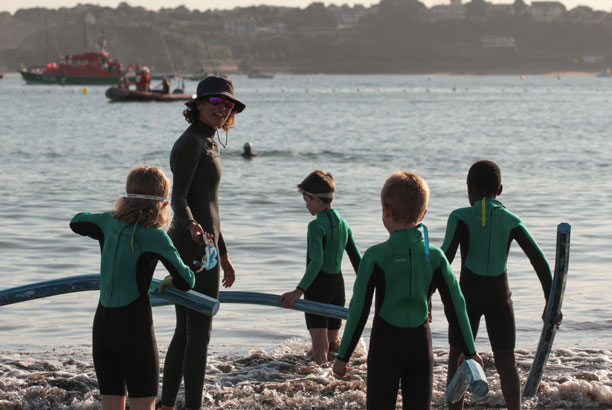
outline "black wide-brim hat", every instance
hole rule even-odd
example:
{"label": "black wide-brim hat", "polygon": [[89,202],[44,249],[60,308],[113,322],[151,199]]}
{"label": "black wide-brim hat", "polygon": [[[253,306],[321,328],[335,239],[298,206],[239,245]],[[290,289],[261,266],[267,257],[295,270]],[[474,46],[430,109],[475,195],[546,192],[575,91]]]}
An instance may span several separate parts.
{"label": "black wide-brim hat", "polygon": [[209,76],[199,82],[197,89],[196,97],[186,102],[185,105],[191,107],[202,97],[214,95],[222,95],[227,97],[232,100],[235,104],[234,110],[238,113],[242,112],[246,106],[243,102],[236,98],[234,94],[234,86],[232,81],[226,78],[215,76]]}

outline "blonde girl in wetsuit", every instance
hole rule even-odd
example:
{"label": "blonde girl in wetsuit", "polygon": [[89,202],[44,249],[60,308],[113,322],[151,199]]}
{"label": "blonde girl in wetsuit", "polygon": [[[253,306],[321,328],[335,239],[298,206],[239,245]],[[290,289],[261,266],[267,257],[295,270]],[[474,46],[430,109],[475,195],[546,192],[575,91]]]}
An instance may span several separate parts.
{"label": "blonde girl in wetsuit", "polygon": [[162,229],[168,222],[168,200],[170,182],[159,168],[140,166],[131,170],[126,181],[126,195],[117,201],[113,211],[101,213],[79,213],[70,221],[70,227],[75,233],[93,238],[99,241],[102,254],[100,273],[100,297],[93,324],[93,359],[104,410],[124,410],[126,405],[126,393],[129,394],[129,404],[131,410],[154,410],[158,388],[159,366],[149,295],[151,280],[158,261],[162,262],[171,275],[162,282],[163,286],[171,285],[182,290],[188,290],[195,285],[194,274],[181,260],[169,237]]}

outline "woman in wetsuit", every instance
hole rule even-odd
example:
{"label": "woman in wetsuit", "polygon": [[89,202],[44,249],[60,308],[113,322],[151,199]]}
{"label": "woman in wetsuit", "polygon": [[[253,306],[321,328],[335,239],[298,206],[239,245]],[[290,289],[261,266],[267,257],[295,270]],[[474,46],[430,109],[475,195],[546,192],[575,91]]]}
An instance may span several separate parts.
{"label": "woman in wetsuit", "polygon": [[[159,364],[149,297],[149,289],[157,261],[161,260],[172,276],[172,284],[179,289],[188,290],[196,283],[193,272],[182,262],[168,235],[161,229],[169,220],[167,199],[171,184],[160,169],[142,166],[133,169],[127,177],[126,196],[118,200],[113,212],[95,213],[79,213],[70,222],[71,229],[76,233],[99,240],[102,255],[100,273],[100,297],[93,324],[93,359],[104,410],[123,410],[126,406],[126,390],[129,395],[130,410],[154,410],[158,390]],[[165,279],[161,286],[169,284],[171,280]]]}
{"label": "woman in wetsuit", "polygon": [[[177,141],[171,151],[170,164],[173,175],[172,205],[174,216],[169,233],[184,262],[195,270],[196,282],[194,290],[214,298],[218,297],[220,273],[218,265],[208,271],[201,269],[197,262],[201,244],[198,235],[207,232],[211,233],[220,256],[220,264],[224,273],[222,282],[225,287],[231,287],[235,279],[235,274],[220,228],[218,189],[221,173],[219,150],[215,137],[221,127],[226,133],[233,126],[235,115],[245,109],[245,104],[235,97],[233,83],[226,78],[211,76],[198,83],[196,98],[186,102],[187,108],[183,114],[190,125]],[[185,409],[200,409],[204,381],[208,346],[212,328],[212,318],[175,304],[177,322],[175,332],[167,352],[164,367],[162,395],[162,410],[173,410],[182,378],[185,383]]]}

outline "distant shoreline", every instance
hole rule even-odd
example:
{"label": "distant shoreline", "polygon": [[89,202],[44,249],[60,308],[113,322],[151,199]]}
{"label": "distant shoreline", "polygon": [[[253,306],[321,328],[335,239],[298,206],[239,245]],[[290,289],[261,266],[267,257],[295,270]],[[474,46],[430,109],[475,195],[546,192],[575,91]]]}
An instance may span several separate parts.
{"label": "distant shoreline", "polygon": [[[560,71],[538,70],[504,70],[444,71],[418,72],[343,72],[335,72],[331,73],[323,72],[303,72],[297,73],[286,70],[277,70],[270,69],[263,72],[275,75],[287,75],[291,76],[308,75],[399,75],[430,76],[523,76],[548,76],[571,77],[582,77],[597,76],[601,71]],[[229,75],[248,75],[237,70],[220,70],[217,72]],[[1,72],[5,75],[19,75],[18,71]],[[191,76],[195,74],[186,73],[181,76]]]}

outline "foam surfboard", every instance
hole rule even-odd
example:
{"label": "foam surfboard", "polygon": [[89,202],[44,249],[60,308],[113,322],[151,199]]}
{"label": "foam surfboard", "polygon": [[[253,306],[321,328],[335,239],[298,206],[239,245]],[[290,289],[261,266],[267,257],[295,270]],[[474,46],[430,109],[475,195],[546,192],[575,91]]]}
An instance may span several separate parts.
{"label": "foam surfboard", "polygon": [[560,223],[557,228],[557,236],[555,266],[553,282],[545,315],[545,319],[537,349],[523,392],[523,397],[528,398],[534,396],[539,386],[547,360],[552,348],[555,334],[557,329],[556,322],[561,312],[561,307],[566,284],[569,259],[571,226],[566,223]]}
{"label": "foam surfboard", "polygon": [[[280,295],[254,292],[230,291],[219,291],[219,300],[222,304],[226,303],[243,304],[252,304],[277,307],[282,307],[280,300]],[[346,320],[348,313],[348,309],[343,307],[313,301],[303,300],[297,300],[290,309],[338,319]],[[154,306],[160,306],[172,304],[166,300],[162,300],[156,297],[156,295],[152,295],[150,303]]]}
{"label": "foam surfboard", "polygon": [[481,365],[472,359],[465,359],[458,368],[447,388],[445,396],[448,403],[457,403],[463,396],[469,386],[471,392],[479,397],[484,397],[488,392],[488,385],[485,373]]}
{"label": "foam surfboard", "polygon": [[[194,291],[183,292],[174,288],[166,287],[161,294],[156,290],[161,281],[153,279],[151,287],[151,306],[171,305],[176,303],[211,316],[217,313],[220,303],[239,303],[254,304],[281,307],[280,295],[252,292],[245,292],[223,291],[219,292],[219,301]],[[21,286],[0,291],[0,306],[51,296],[82,291],[99,290],[99,274],[74,276],[57,279]],[[297,300],[290,309],[346,320],[348,313],[347,308],[311,301]]]}
{"label": "foam surfboard", "polygon": [[[6,289],[0,291],[0,306],[51,296],[83,291],[99,290],[99,275],[81,275],[62,278]],[[157,289],[161,281],[157,279],[153,279],[152,284],[153,291],[156,296],[171,303],[176,303],[210,316],[214,316],[217,312],[219,307],[219,302],[215,299],[193,291],[183,292],[171,287],[167,287],[160,293]]]}

